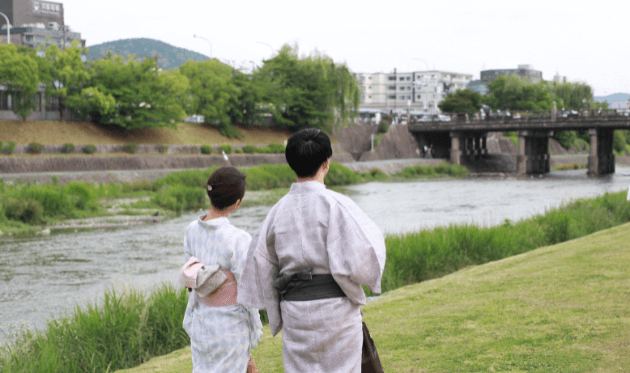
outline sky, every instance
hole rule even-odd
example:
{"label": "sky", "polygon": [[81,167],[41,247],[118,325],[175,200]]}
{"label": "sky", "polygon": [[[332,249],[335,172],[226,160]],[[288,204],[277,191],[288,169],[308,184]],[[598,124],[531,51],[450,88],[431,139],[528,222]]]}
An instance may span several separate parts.
{"label": "sky", "polygon": [[596,96],[630,92],[630,34],[627,26],[630,22],[630,1],[601,0],[596,2],[558,0],[538,1],[410,1],[392,0],[375,2],[350,0],[284,1],[146,0],[56,0],[64,3],[66,24],[82,34],[88,46],[119,39],[136,38],[151,38],[217,58],[249,71],[253,65],[259,66],[285,44],[296,44],[303,55],[318,51],[331,57],[335,62],[344,63],[354,72],[368,73],[397,71],[403,72],[433,69],[471,74],[477,80],[482,69],[516,68],[520,64],[528,64],[543,72],[543,79],[550,81],[557,72],[571,81],[586,82],[592,86]]}

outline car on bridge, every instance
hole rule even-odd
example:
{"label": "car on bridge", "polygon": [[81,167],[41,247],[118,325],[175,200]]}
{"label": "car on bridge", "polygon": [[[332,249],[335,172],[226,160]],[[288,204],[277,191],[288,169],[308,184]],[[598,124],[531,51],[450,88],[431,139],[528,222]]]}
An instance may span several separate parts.
{"label": "car on bridge", "polygon": [[446,115],[435,114],[431,114],[429,115],[425,115],[418,120],[420,122],[449,122],[451,121],[451,117]]}
{"label": "car on bridge", "polygon": [[561,110],[557,112],[557,117],[564,118],[575,118],[579,117],[579,113],[575,110]]}

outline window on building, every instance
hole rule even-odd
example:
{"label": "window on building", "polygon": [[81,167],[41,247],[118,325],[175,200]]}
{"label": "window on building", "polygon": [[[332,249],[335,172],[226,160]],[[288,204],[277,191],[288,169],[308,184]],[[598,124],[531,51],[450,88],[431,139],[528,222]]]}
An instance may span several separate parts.
{"label": "window on building", "polygon": [[408,82],[410,79],[411,81],[411,77],[407,77]]}
{"label": "window on building", "polygon": [[59,109],[59,102],[58,98],[54,97],[47,97],[46,102],[46,111],[58,111]]}
{"label": "window on building", "polygon": [[403,90],[406,88],[404,86],[400,86],[399,89],[399,90]]}
{"label": "window on building", "polygon": [[420,100],[421,99],[421,95],[417,95],[417,99]]}
{"label": "window on building", "polygon": [[400,99],[403,100],[405,99],[405,96],[400,96]]}
{"label": "window on building", "polygon": [[412,90],[412,88],[413,87],[409,86],[408,85],[407,90]]}
{"label": "window on building", "polygon": [[396,88],[396,86],[388,86],[388,90],[395,90]]}
{"label": "window on building", "polygon": [[395,81],[396,79],[396,77],[394,76],[389,76],[388,79],[390,81]]}
{"label": "window on building", "polygon": [[389,95],[388,98],[390,99],[394,99],[397,97],[394,95]]}
{"label": "window on building", "polygon": [[0,110],[10,110],[8,106],[8,95],[6,92],[2,91],[0,91]]}
{"label": "window on building", "polygon": [[404,81],[404,77],[400,77],[399,79],[400,81]]}

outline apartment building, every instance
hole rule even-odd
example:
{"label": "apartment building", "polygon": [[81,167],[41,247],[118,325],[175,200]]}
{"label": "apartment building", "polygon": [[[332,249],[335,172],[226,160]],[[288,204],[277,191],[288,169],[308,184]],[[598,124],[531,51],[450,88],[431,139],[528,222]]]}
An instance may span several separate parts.
{"label": "apartment building", "polygon": [[398,72],[396,70],[392,73],[359,73],[355,74],[361,90],[361,109],[375,109],[390,112],[401,112],[409,109],[413,111],[431,112],[433,110],[438,111],[437,106],[448,94],[464,88],[472,79],[472,75],[468,74],[435,70],[411,72]]}

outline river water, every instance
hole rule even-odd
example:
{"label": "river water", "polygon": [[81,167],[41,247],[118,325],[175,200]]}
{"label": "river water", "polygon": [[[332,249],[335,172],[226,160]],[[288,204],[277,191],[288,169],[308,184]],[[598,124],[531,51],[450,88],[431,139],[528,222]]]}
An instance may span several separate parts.
{"label": "river water", "polygon": [[[202,212],[195,212],[159,224],[109,230],[55,234],[51,236],[22,239],[0,238],[0,340],[4,339],[20,320],[32,327],[43,328],[47,319],[61,315],[87,303],[97,301],[108,288],[132,287],[149,290],[164,281],[176,283],[178,270],[183,263],[182,243],[184,229]],[[399,183],[385,183],[375,182],[349,187],[349,195],[385,233],[396,234],[455,223],[470,223],[485,226],[501,224],[506,218],[514,221],[542,213],[548,209],[575,198],[591,197],[628,188],[630,184],[630,167],[617,167],[617,173],[608,177],[587,178],[584,170],[553,172],[544,178],[510,179],[483,178],[479,179],[423,181]],[[230,217],[231,224],[253,233],[269,211],[270,205],[240,209]]]}

